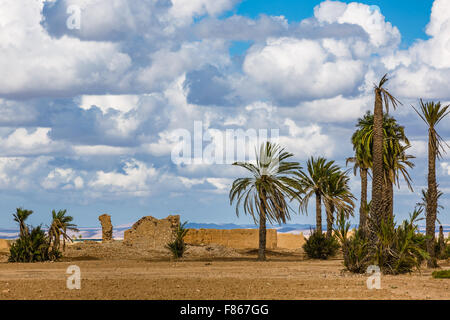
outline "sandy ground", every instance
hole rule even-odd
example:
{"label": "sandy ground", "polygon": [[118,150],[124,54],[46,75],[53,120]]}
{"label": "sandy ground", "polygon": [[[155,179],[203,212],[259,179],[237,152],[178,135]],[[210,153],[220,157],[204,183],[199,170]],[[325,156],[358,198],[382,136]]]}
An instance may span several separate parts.
{"label": "sandy ground", "polygon": [[[109,244],[75,244],[68,248],[62,261],[30,264],[15,264],[6,262],[7,256],[0,254],[0,299],[167,299],[171,300],[188,299],[209,300],[252,299],[450,299],[450,279],[432,279],[431,274],[432,270],[423,269],[421,273],[416,272],[410,275],[381,276],[381,290],[367,290],[365,275],[354,275],[344,271],[341,258],[327,261],[306,260],[300,250],[279,250],[268,253],[268,262],[256,262],[256,251],[235,250],[218,246],[198,247],[190,247],[182,261],[173,261],[165,250],[155,251],[132,249],[117,242]],[[66,270],[71,265],[78,265],[81,270],[81,290],[69,290],[66,286],[67,277]],[[441,267],[450,270],[450,261],[440,261]]]}

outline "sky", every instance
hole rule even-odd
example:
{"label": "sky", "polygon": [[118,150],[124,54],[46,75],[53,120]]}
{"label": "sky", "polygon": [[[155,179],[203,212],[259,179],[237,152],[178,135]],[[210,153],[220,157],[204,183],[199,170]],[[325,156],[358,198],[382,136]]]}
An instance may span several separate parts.
{"label": "sky", "polygon": [[[207,223],[251,223],[252,219],[241,214],[238,218],[227,197],[233,179],[247,175],[245,171],[211,157],[211,146],[233,156],[234,146],[229,146],[224,138],[228,132],[278,133],[278,141],[304,166],[310,156],[326,156],[345,168],[345,159],[353,154],[350,139],[358,118],[373,107],[373,85],[387,72],[390,79],[386,86],[404,105],[390,112],[405,129],[412,145],[415,167],[411,172],[415,192],[411,192],[402,184],[395,197],[395,212],[398,220],[405,219],[419,200],[421,189],[426,186],[427,162],[427,129],[411,108],[421,98],[450,104],[450,2],[446,0],[347,1],[183,0],[0,0],[0,113],[0,228],[14,227],[12,214],[18,206],[34,210],[29,223],[48,225],[52,209],[66,209],[80,227],[97,226],[99,214],[110,213],[114,225],[129,224],[148,214],[160,218],[179,213],[183,221]],[[450,157],[445,155],[437,165],[438,182],[443,193],[442,206],[450,206]],[[291,223],[315,223],[313,206],[308,215],[299,214],[295,205]],[[442,137],[450,141],[450,120],[450,116],[437,127]],[[351,176],[351,188],[357,197],[360,192],[360,178]],[[442,224],[450,224],[450,216],[444,208],[439,217]],[[244,149],[251,154],[254,146],[249,142]]]}

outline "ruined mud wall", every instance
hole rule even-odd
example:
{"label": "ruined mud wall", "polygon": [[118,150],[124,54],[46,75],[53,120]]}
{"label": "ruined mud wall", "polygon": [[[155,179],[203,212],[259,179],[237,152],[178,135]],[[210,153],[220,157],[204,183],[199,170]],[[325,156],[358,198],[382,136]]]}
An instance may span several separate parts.
{"label": "ruined mud wall", "polygon": [[10,247],[10,241],[5,239],[0,239],[0,252],[8,252]]}
{"label": "ruined mud wall", "polygon": [[99,216],[99,220],[101,224],[102,230],[102,241],[104,242],[108,242],[113,240],[113,227],[111,221],[111,216],[107,214],[102,214],[104,215]]}
{"label": "ruined mud wall", "polygon": [[302,233],[300,234],[288,234],[278,233],[277,238],[277,246],[278,248],[289,249],[297,249],[302,248],[302,247],[305,243],[305,238]]}
{"label": "ruined mud wall", "polygon": [[[237,249],[258,248],[259,246],[259,230],[255,229],[233,229],[229,230],[209,229],[189,229],[189,230],[184,240],[187,244],[198,245],[217,244]],[[268,229],[266,239],[267,237],[266,249],[275,249],[277,246],[277,231],[274,229]]]}
{"label": "ruined mud wall", "polygon": [[180,218],[179,214],[174,216],[169,216],[164,219],[159,219],[149,216],[143,217],[134,224],[131,229],[124,231],[124,239],[123,243],[127,245],[147,248],[152,249],[164,249],[168,243],[174,240],[176,231],[180,223]]}

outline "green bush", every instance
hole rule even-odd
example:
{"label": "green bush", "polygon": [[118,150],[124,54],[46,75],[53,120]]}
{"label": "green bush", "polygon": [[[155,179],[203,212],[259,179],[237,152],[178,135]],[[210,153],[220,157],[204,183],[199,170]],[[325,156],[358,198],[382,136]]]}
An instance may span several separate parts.
{"label": "green bush", "polygon": [[369,245],[367,239],[363,236],[362,231],[356,230],[354,235],[348,238],[348,233],[350,228],[350,224],[342,212],[338,217],[334,231],[341,244],[344,260],[344,265],[346,269],[352,272],[361,274],[366,273],[367,267],[371,264],[372,260],[371,256],[369,254]]}
{"label": "green bush", "polygon": [[367,267],[372,264],[373,259],[369,253],[369,243],[367,239],[362,234],[358,229],[350,238],[345,240],[344,245],[343,243],[342,248],[344,259],[344,266],[351,272],[355,273],[362,274],[366,273]]}
{"label": "green bush", "polygon": [[435,245],[435,256],[439,259],[445,260],[446,259],[450,258],[450,243],[448,239],[446,240],[444,240],[444,247],[442,253],[441,250],[441,246],[438,238],[436,238]]}
{"label": "green bush", "polygon": [[433,278],[448,279],[450,279],[450,270],[443,270],[441,271],[434,271],[432,274]]}
{"label": "green bush", "polygon": [[24,233],[16,242],[11,245],[10,249],[10,253],[9,262],[39,262],[59,259],[61,256],[60,252],[55,250],[50,249],[50,246],[48,238],[45,233],[39,225],[38,227],[32,228],[30,232]]}
{"label": "green bush", "polygon": [[[435,238],[434,247],[435,252],[435,256],[439,259],[446,260],[444,259],[450,258],[450,244],[447,243],[445,246],[444,252],[445,253],[441,254],[441,250],[439,240],[438,238]],[[427,237],[428,238],[425,234],[420,233],[416,234],[415,240],[420,246],[423,250],[427,252],[426,241]]]}
{"label": "green bush", "polygon": [[310,235],[306,242],[303,246],[303,248],[308,257],[312,259],[320,259],[325,260],[331,257],[335,256],[340,246],[335,236],[328,237],[322,233],[315,230]]}
{"label": "green bush", "polygon": [[177,259],[182,257],[186,249],[186,244],[185,246],[184,238],[188,231],[189,230],[184,228],[187,223],[187,221],[182,224],[178,226],[178,228],[176,232],[176,236],[173,242],[168,243],[166,247],[170,250],[174,258]]}
{"label": "green bush", "polygon": [[377,241],[373,247],[368,240],[359,230],[351,237],[347,239],[346,234],[350,225],[342,217],[338,219],[335,231],[341,241],[344,260],[344,264],[347,270],[354,273],[365,273],[368,265],[378,265],[384,274],[400,274],[412,272],[413,268],[419,269],[422,262],[428,258],[426,250],[426,236],[420,233],[416,224],[418,216],[422,213],[422,210],[415,210],[409,220],[405,220],[400,226],[396,227],[393,220],[382,222],[381,228],[377,234]]}
{"label": "green bush", "polygon": [[412,272],[413,268],[420,269],[421,262],[429,257],[423,247],[426,238],[419,235],[418,226],[415,224],[419,215],[422,213],[422,209],[414,211],[409,220],[405,220],[402,224],[396,228],[393,220],[382,222],[381,228],[378,234],[378,241],[376,244],[374,259],[375,264],[379,266],[381,270],[384,274],[400,274]]}
{"label": "green bush", "polygon": [[450,242],[448,239],[447,242],[445,246],[445,249],[443,254],[440,258],[444,260],[450,258]]}

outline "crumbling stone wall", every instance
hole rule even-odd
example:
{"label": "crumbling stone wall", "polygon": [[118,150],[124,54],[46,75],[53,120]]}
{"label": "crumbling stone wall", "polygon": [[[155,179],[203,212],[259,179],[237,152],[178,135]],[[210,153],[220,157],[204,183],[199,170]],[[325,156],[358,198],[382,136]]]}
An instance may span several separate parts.
{"label": "crumbling stone wall", "polygon": [[102,241],[104,242],[108,242],[113,240],[113,227],[111,223],[111,216],[107,214],[104,214],[99,216],[99,220],[101,224],[102,228]]}
{"label": "crumbling stone wall", "polygon": [[147,216],[142,218],[135,223],[132,228],[124,232],[124,239],[123,243],[127,245],[156,249],[160,249],[165,248],[168,243],[174,240],[176,231],[180,224],[180,215],[171,215],[164,219],[157,219],[151,216]]}
{"label": "crumbling stone wall", "polygon": [[[209,229],[189,229],[185,238],[184,239],[187,244],[196,245],[219,244],[228,247],[239,249],[259,248],[259,230],[255,229],[233,229],[229,230]],[[276,229],[268,229],[266,235],[266,249],[273,249],[277,248],[277,233]]]}

